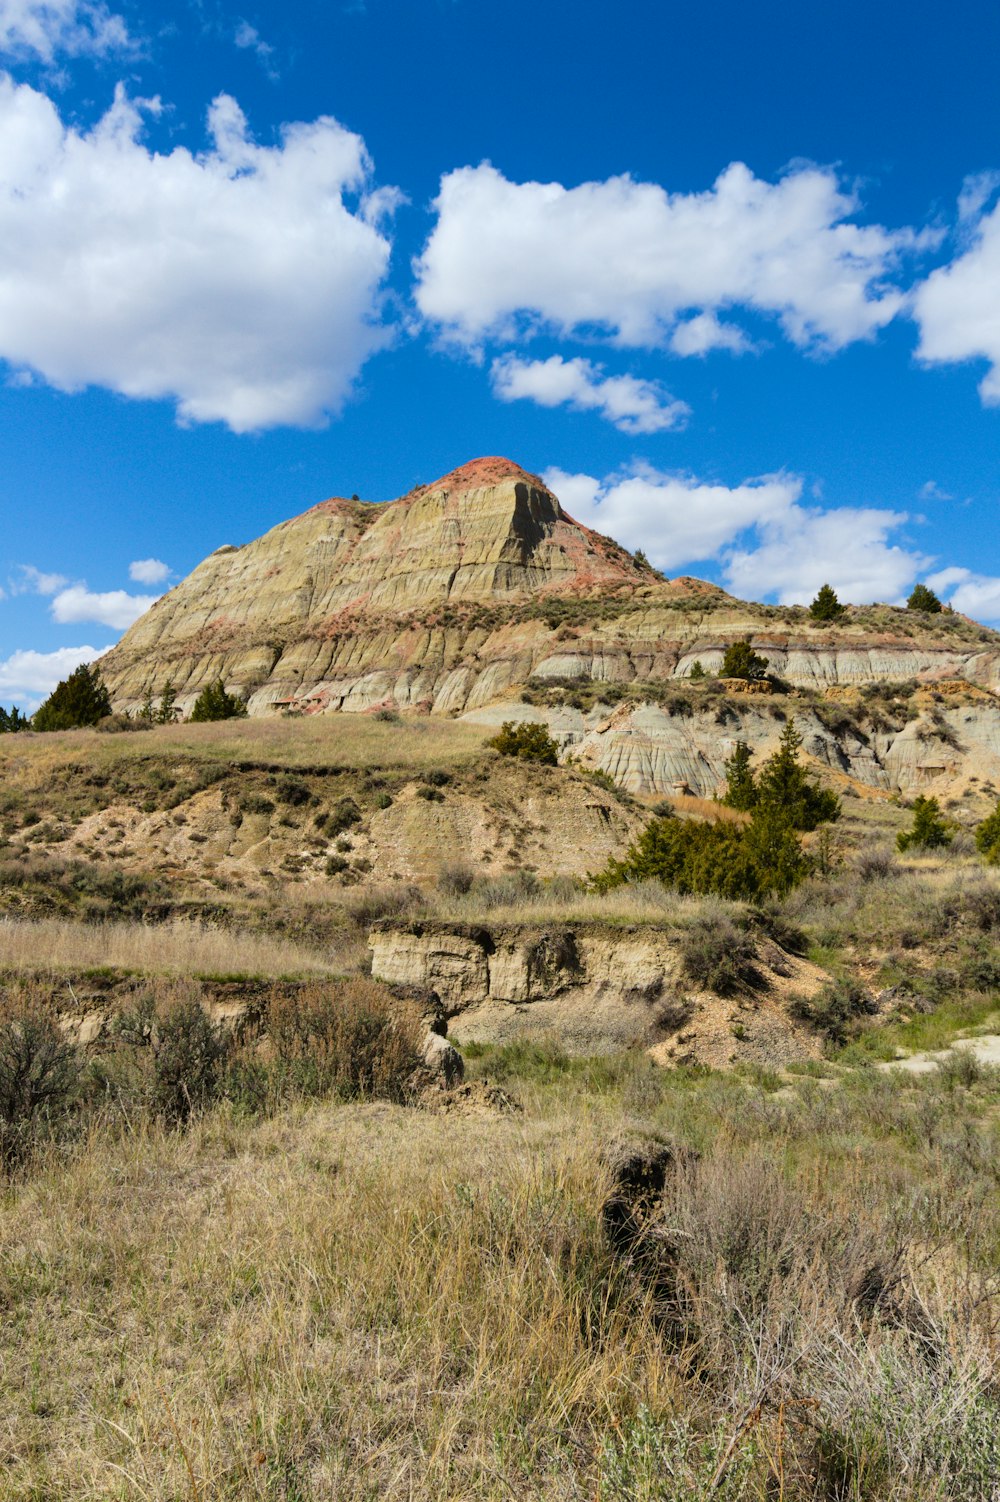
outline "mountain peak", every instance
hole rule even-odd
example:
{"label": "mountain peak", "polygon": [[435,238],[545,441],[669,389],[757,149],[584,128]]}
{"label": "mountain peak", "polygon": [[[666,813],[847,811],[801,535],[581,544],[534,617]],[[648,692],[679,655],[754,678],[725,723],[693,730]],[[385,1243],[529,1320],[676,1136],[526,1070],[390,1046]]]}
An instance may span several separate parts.
{"label": "mountain peak", "polygon": [[428,492],[486,488],[501,484],[506,481],[522,482],[537,490],[551,494],[542,480],[513,461],[501,456],[482,456],[465,463],[424,488]]}

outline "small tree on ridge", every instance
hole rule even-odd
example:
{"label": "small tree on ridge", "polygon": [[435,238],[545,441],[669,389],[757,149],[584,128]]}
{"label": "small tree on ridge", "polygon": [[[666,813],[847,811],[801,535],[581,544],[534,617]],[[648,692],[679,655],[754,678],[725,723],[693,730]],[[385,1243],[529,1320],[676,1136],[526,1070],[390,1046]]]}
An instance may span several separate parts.
{"label": "small tree on ridge", "polygon": [[811,603],[809,607],[810,616],[815,620],[822,621],[828,621],[836,619],[843,615],[845,607],[840,603],[834,589],[828,584],[824,583]]}
{"label": "small tree on ridge", "polygon": [[768,664],[768,659],[755,653],[749,636],[729,645],[725,650],[721,671],[721,677],[742,679],[746,681],[759,681],[764,677]]}
{"label": "small tree on ridge", "polygon": [[245,703],[237,697],[227,692],[221,679],[205,687],[196,699],[190,718],[192,722],[201,723],[247,717],[247,711]]}
{"label": "small tree on ridge", "polygon": [[34,715],[31,726],[37,731],[55,731],[95,725],[112,712],[110,698],[97,667],[83,664],[62,681]]}

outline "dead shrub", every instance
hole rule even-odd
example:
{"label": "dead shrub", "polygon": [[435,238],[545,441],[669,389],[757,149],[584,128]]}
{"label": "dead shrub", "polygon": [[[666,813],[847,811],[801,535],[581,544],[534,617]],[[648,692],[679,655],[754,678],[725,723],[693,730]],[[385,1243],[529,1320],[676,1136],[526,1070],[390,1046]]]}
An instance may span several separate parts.
{"label": "dead shrub", "polygon": [[[403,882],[377,886],[353,893],[345,897],[343,905],[345,911],[359,928],[366,929],[380,919],[413,914],[422,911],[426,904],[421,890],[413,884]],[[361,862],[356,862],[356,868],[361,869]]]}
{"label": "dead shrub", "polygon": [[451,898],[465,896],[471,891],[476,879],[475,870],[465,862],[452,862],[444,865],[440,870],[437,877],[437,886],[442,895]]}
{"label": "dead shrub", "polygon": [[899,875],[899,867],[894,853],[887,847],[874,847],[860,852],[853,863],[855,871],[862,881],[867,882],[886,880]]}
{"label": "dead shrub", "polygon": [[410,1079],[420,1060],[421,1029],[415,1020],[402,1015],[387,992],[373,982],[360,979],[304,987],[289,996],[273,1000],[268,1019],[268,1036],[274,1057],[284,1071],[294,1093],[313,1095],[336,1093],[347,1099],[376,1098],[400,1101],[407,1097]]}
{"label": "dead shrub", "polygon": [[6,998],[0,1020],[0,1163],[8,1172],[24,1159],[43,1127],[66,1110],[80,1078],[76,1050],[68,1043],[51,1012],[29,991]]}
{"label": "dead shrub", "polygon": [[230,1037],[208,1017],[194,988],[180,984],[151,987],[140,994],[131,1008],[122,1012],[115,1021],[114,1037],[132,1056],[131,1060],[111,1061],[110,1068],[102,1073],[102,1081],[110,1093],[121,1093],[118,1077],[121,1065],[134,1064],[128,1083],[133,1102],[146,1107],[166,1121],[180,1126],[212,1105],[221,1095],[226,1062],[233,1046]]}
{"label": "dead shrub", "polygon": [[756,963],[757,955],[756,946],[750,934],[736,926],[729,918],[721,917],[696,918],[680,939],[681,962],[684,976],[695,985],[709,989],[722,996],[728,996],[742,988],[759,984],[760,977]]}

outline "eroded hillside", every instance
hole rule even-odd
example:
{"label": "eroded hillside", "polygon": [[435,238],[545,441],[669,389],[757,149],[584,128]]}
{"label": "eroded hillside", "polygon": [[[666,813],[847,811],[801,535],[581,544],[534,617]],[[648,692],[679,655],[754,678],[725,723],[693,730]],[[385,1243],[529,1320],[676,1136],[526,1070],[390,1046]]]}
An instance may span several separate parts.
{"label": "eroded hillside", "polygon": [[772,672],[792,686],[814,689],[892,681],[957,679],[994,691],[1000,688],[1000,640],[994,633],[951,611],[932,617],[883,606],[852,607],[835,623],[816,624],[802,607],[768,607],[740,602],[714,586],[689,578],[666,580],[614,542],[573,521],[541,481],[508,460],[478,459],[392,503],[366,504],[354,498],[328,500],[249,543],[219,548],[134,625],[101,663],[117,707],[131,710],[172,682],[180,710],[189,710],[199,690],[219,677],[247,698],[251,714],[361,712],[381,705],[454,715],[516,700],[527,681],[573,679],[622,685],[662,684],[687,677],[696,661],[710,674],[719,668],[726,645],[747,634],[768,658]]}

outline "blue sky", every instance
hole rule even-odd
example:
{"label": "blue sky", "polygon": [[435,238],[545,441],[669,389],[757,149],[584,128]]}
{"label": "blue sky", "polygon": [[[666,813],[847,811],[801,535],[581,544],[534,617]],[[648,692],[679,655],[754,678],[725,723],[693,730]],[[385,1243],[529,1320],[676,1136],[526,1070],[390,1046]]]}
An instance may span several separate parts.
{"label": "blue sky", "polygon": [[0,701],[32,705],[73,665],[107,648],[145,605],[222,542],[242,542],[332,493],[387,500],[481,453],[503,453],[547,477],[572,515],[644,551],[670,574],[693,572],[757,599],[808,599],[827,578],[847,600],[901,599],[920,578],[977,619],[1000,623],[1000,90],[1000,8],[980,3],[683,4],[635,0],[286,0],[282,5],[198,0],[161,7],[124,0],[0,0]]}

